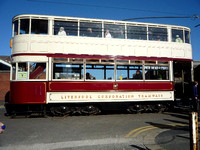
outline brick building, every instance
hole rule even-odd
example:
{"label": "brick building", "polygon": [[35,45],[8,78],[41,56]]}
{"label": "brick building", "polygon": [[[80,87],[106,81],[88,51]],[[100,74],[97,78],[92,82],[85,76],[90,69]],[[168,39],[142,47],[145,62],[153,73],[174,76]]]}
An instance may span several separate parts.
{"label": "brick building", "polygon": [[10,90],[10,65],[11,67],[10,62],[10,56],[0,56],[0,102],[3,102],[5,100],[5,96],[8,91]]}

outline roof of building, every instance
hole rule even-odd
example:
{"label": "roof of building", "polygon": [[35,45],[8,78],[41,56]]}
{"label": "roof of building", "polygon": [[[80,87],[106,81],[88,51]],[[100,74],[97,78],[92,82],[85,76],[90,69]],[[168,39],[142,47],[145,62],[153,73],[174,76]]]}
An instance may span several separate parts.
{"label": "roof of building", "polygon": [[194,68],[198,67],[200,65],[200,61],[193,61],[193,64]]}
{"label": "roof of building", "polygon": [[11,65],[10,62],[11,64],[10,57],[11,56],[0,56],[0,72],[5,71],[11,70],[10,69]]}
{"label": "roof of building", "polygon": [[2,60],[6,62],[10,63],[10,56],[0,56],[0,60]]}

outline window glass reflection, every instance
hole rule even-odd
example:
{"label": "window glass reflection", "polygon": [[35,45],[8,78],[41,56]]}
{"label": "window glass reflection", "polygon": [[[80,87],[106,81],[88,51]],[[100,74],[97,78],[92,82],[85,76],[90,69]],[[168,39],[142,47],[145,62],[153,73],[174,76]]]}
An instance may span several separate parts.
{"label": "window glass reflection", "polygon": [[16,64],[14,64],[16,63],[12,64],[12,80],[15,80],[16,78]]}
{"label": "window glass reflection", "polygon": [[93,23],[81,22],[80,25],[80,36],[95,37],[102,37],[102,24],[98,23]]}
{"label": "window glass reflection", "polygon": [[154,65],[150,66],[151,65],[146,65],[145,68],[145,79],[148,80],[169,80],[169,67],[167,66],[158,66]]}
{"label": "window glass reflection", "polygon": [[104,34],[105,38],[117,38],[124,39],[125,37],[125,26],[123,25],[106,24],[104,26],[104,32],[105,32]]}
{"label": "window glass reflection", "polygon": [[28,79],[28,63],[18,63],[18,68],[17,79],[20,80]]}
{"label": "window glass reflection", "polygon": [[127,26],[127,38],[130,39],[146,40],[147,40],[147,28],[146,27],[138,26]]}
{"label": "window glass reflection", "polygon": [[66,21],[54,21],[54,35],[60,35],[58,34],[61,29],[63,29],[63,31],[67,34],[65,35],[72,36],[77,36],[78,34],[78,22]]}
{"label": "window glass reflection", "polygon": [[83,66],[82,64],[78,64],[64,63],[54,63],[53,66],[53,79],[62,79],[75,80],[79,80],[83,79]]}
{"label": "window glass reflection", "polygon": [[143,79],[142,70],[142,65],[117,65],[117,80],[141,80]]}
{"label": "window glass reflection", "polygon": [[46,79],[46,63],[31,62],[30,63],[30,64],[29,68],[30,66],[29,71],[30,71],[29,74],[29,79]]}
{"label": "window glass reflection", "polygon": [[190,43],[190,32],[189,31],[185,31],[185,43]]}
{"label": "window glass reflection", "polygon": [[160,41],[167,41],[167,29],[165,28],[160,28],[150,27],[148,28],[149,36],[149,40]]}
{"label": "window glass reflection", "polygon": [[21,19],[20,22],[20,34],[29,34],[29,19]]}
{"label": "window glass reflection", "polygon": [[179,43],[183,43],[183,30],[172,29],[172,41],[175,42]]}
{"label": "window glass reflection", "polygon": [[94,64],[87,64],[86,67],[86,80],[114,80],[114,65],[108,65],[104,64],[106,65]]}
{"label": "window glass reflection", "polygon": [[31,34],[48,34],[48,20],[42,20],[36,19],[32,19],[31,22]]}
{"label": "window glass reflection", "polygon": [[14,23],[14,35],[18,35],[18,21],[17,19]]}

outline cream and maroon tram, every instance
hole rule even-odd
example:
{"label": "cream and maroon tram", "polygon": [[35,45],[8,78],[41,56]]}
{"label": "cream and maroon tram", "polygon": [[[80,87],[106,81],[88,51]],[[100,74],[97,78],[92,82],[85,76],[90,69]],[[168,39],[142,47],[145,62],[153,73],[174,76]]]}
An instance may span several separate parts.
{"label": "cream and maroon tram", "polygon": [[[161,110],[166,108],[166,104],[174,101],[175,97],[175,84],[179,85],[183,85],[184,81],[184,70],[186,65],[190,67],[192,58],[192,50],[190,42],[190,29],[186,27],[181,26],[135,22],[130,22],[111,20],[81,18],[40,15],[18,15],[13,18],[13,36],[11,44],[12,48],[12,56],[11,81],[9,97],[6,101],[7,113],[16,113],[25,111],[32,112],[51,112],[52,114],[81,113],[98,113],[104,105],[124,107],[131,112],[135,112],[143,110]],[[174,68],[180,69],[182,71],[175,71]],[[189,73],[187,79],[192,77]],[[185,86],[181,86],[183,91]]]}

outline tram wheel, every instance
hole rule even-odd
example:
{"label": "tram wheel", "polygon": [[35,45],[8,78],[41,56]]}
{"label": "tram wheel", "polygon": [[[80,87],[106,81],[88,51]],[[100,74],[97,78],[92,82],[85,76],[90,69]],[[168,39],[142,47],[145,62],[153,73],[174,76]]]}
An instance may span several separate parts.
{"label": "tram wheel", "polygon": [[127,110],[129,113],[133,113],[138,114],[136,113],[141,113],[143,109],[142,110],[141,105],[132,105],[130,106],[129,106]]}
{"label": "tram wheel", "polygon": [[59,106],[57,107],[52,107],[51,106],[50,111],[53,116],[64,116],[70,114],[70,112],[71,112],[69,108],[65,106]]}
{"label": "tram wheel", "polygon": [[99,114],[101,112],[99,108],[97,106],[90,105],[83,107],[84,108],[80,111],[83,113],[87,115],[92,115]]}

